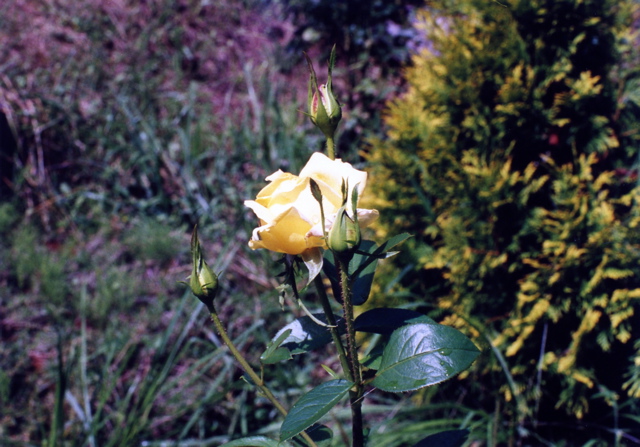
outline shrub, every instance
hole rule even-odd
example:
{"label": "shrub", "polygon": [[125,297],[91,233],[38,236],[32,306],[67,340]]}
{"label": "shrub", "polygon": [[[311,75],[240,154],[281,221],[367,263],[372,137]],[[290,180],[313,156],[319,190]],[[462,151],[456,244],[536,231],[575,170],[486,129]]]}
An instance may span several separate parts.
{"label": "shrub", "polygon": [[[405,230],[415,235],[411,250],[399,263],[411,262],[416,268],[404,277],[404,286],[417,296],[427,296],[424,304],[450,324],[473,323],[476,340],[487,348],[484,364],[478,363],[478,374],[484,374],[484,405],[494,406],[493,386],[498,386],[511,411],[514,425],[551,420],[556,409],[581,419],[609,389],[621,396],[637,396],[639,387],[632,344],[639,334],[631,324],[640,290],[637,279],[640,274],[639,190],[637,179],[637,79],[632,29],[634,3],[603,1],[440,1],[433,2],[422,10],[423,25],[430,45],[416,56],[405,74],[411,88],[405,96],[389,104],[386,122],[390,129],[385,140],[374,140],[369,153],[377,207],[383,213],[378,230],[382,236]],[[630,380],[623,386],[622,373],[628,369]]]}

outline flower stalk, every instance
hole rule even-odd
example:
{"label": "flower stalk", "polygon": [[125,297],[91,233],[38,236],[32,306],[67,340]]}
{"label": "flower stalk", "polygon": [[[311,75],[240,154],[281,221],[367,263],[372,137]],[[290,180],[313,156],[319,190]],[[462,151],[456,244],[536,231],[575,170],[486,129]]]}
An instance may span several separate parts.
{"label": "flower stalk", "polygon": [[327,138],[326,145],[326,147],[327,155],[330,159],[335,160],[335,152],[336,154],[334,139],[332,136],[331,138]]}
{"label": "flower stalk", "polygon": [[315,181],[311,182],[310,186],[313,198],[318,202],[322,220],[323,232],[328,248],[332,251],[340,276],[340,290],[343,306],[343,311],[347,332],[347,350],[345,350],[334,315],[323,284],[319,276],[314,279],[325,315],[330,326],[330,332],[338,353],[342,368],[346,378],[355,385],[350,391],[350,404],[352,415],[352,431],[353,447],[364,447],[362,408],[363,383],[360,363],[358,357],[351,290],[348,269],[349,263],[360,244],[361,240],[360,229],[358,225],[357,212],[358,190],[356,184],[351,193],[351,207],[353,211],[354,219],[350,218],[347,212],[348,192],[348,181],[343,180],[341,185],[342,205],[336,214],[335,220],[331,229],[328,234],[324,229],[325,225],[324,210],[321,190]]}
{"label": "flower stalk", "polygon": [[[221,321],[215,308],[214,299],[217,295],[218,291],[218,276],[210,269],[205,261],[201,245],[198,238],[197,227],[195,227],[191,239],[192,263],[192,272],[189,283],[192,293],[206,305],[217,332],[222,340],[241,367],[262,393],[274,406],[283,416],[287,416],[287,411],[267,386],[261,376],[257,374],[238,349],[228,335],[224,326]],[[307,433],[303,431],[300,434],[310,447],[318,447]]]}
{"label": "flower stalk", "polygon": [[362,410],[362,398],[364,389],[363,385],[361,367],[358,356],[353,306],[351,294],[350,279],[348,273],[348,261],[336,256],[338,269],[340,273],[340,286],[342,297],[344,316],[346,325],[347,355],[347,361],[349,366],[350,374],[353,378],[354,386],[350,393],[350,404],[352,416],[352,438],[353,442],[352,447],[364,447],[364,436]]}
{"label": "flower stalk", "polygon": [[[210,310],[211,317],[217,332],[234,357],[241,367],[267,399],[272,403],[282,416],[286,416],[288,412],[266,385],[263,379],[256,372],[246,360],[242,354],[235,345],[228,335],[213,305]],[[305,431],[300,434],[311,447],[317,447],[317,445]]]}
{"label": "flower stalk", "polygon": [[345,348],[341,338],[334,314],[321,277],[317,276],[314,281],[323,310],[326,317],[332,339],[336,348],[341,365],[346,377],[349,381],[354,382],[354,378],[351,373],[352,368],[350,366]]}

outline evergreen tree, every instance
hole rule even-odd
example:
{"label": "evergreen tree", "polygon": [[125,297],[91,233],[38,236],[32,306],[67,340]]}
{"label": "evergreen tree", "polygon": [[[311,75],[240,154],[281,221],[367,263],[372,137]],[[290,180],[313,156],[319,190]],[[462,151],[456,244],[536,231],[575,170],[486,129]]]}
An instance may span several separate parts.
{"label": "evergreen tree", "polygon": [[637,150],[638,89],[633,20],[636,8],[633,1],[575,0],[435,0],[422,10],[423,27],[431,44],[415,57],[406,75],[410,90],[388,106],[386,139],[373,142],[369,153],[376,206],[381,212],[380,235],[407,231],[415,236],[401,263],[412,262],[414,271],[404,276],[404,285],[446,323],[468,329],[485,351],[475,373],[483,376],[485,404],[493,402],[497,387],[510,406],[515,425],[548,420],[558,411],[575,419],[590,417],[589,409],[613,396],[640,397],[640,353],[633,346],[640,332],[636,316],[640,294],[640,226]]}

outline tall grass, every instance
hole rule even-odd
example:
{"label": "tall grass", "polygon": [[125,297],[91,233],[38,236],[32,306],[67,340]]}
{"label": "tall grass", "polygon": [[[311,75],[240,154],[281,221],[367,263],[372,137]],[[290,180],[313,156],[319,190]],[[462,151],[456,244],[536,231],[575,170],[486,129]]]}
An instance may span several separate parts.
{"label": "tall grass", "polygon": [[[245,242],[253,222],[246,222],[242,201],[253,196],[267,174],[278,168],[297,169],[312,151],[298,102],[281,103],[287,82],[274,80],[275,68],[242,61],[221,82],[210,78],[215,72],[204,72],[205,80],[184,67],[185,56],[212,42],[202,33],[194,41],[191,26],[204,16],[234,22],[256,12],[242,10],[233,2],[217,4],[215,10],[191,6],[181,12],[174,1],[155,1],[158,13],[142,9],[137,16],[91,3],[79,12],[66,3],[57,11],[43,11],[36,1],[12,0],[15,13],[3,14],[0,51],[10,57],[16,41],[29,43],[30,35],[19,28],[20,17],[30,14],[41,26],[36,33],[57,33],[71,41],[58,47],[52,45],[41,65],[33,52],[24,52],[22,62],[7,56],[0,82],[1,111],[10,121],[16,140],[12,186],[14,197],[0,206],[0,445],[93,446],[176,445],[216,445],[239,434],[251,433],[275,418],[272,412],[239,376],[197,302],[176,283],[189,275],[188,231],[197,222],[217,271],[224,270],[220,307],[230,320],[230,331],[242,347],[268,339],[270,325],[282,318],[264,262],[250,260]],[[199,57],[227,58],[208,47]],[[276,370],[273,380],[291,383],[283,370]],[[246,314],[247,305],[260,311]]]}

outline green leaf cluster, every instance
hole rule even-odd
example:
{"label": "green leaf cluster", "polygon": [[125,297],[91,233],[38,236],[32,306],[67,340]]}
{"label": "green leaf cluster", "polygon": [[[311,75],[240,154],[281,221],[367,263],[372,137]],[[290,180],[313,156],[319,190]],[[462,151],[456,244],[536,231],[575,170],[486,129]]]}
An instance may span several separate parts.
{"label": "green leaf cluster", "polygon": [[[414,272],[404,276],[404,286],[416,295],[429,297],[422,304],[445,322],[467,332],[480,343],[489,343],[495,354],[493,361],[479,364],[479,372],[499,383],[505,400],[519,403],[514,411],[519,421],[556,408],[579,418],[585,417],[598,391],[607,388],[624,395],[640,396],[640,385],[633,339],[639,335],[632,324],[640,292],[640,232],[637,135],[638,99],[637,53],[632,26],[635,2],[594,0],[532,1],[435,0],[419,13],[429,43],[414,59],[406,74],[408,93],[387,105],[387,139],[373,141],[368,156],[372,172],[373,206],[382,212],[378,230],[382,235],[407,232],[413,235],[407,255],[398,256],[399,264],[415,264]],[[626,383],[621,377],[628,370]],[[486,402],[493,406],[493,395]]]}
{"label": "green leaf cluster", "polygon": [[[286,415],[280,429],[280,444],[268,438],[244,438],[224,445],[293,445],[300,440],[299,435],[304,432],[319,445],[330,445],[333,435],[331,429],[318,424],[335,407],[343,402],[346,397],[364,399],[358,390],[364,386],[394,393],[413,391],[449,380],[468,368],[481,353],[473,342],[458,329],[440,324],[419,312],[405,309],[378,307],[363,312],[351,322],[347,314],[335,318],[333,327],[325,314],[308,315],[298,318],[278,331],[269,343],[260,358],[263,367],[290,360],[295,356],[323,348],[334,340],[333,330],[338,338],[349,337],[348,325],[352,323],[355,333],[380,334],[371,343],[361,362],[366,371],[361,382],[349,380],[356,376],[345,369],[346,378],[341,378],[327,366],[323,368],[333,377],[301,395]],[[410,237],[406,234],[400,234],[379,245],[365,239],[348,262],[340,261],[328,250],[325,254],[324,271],[338,301],[342,301],[338,276],[344,277],[339,270],[345,266],[354,305],[363,305],[368,299],[378,261],[398,253],[390,250]],[[450,432],[441,432],[434,438],[424,438],[418,445],[459,446],[466,438],[468,430],[458,430]]]}

